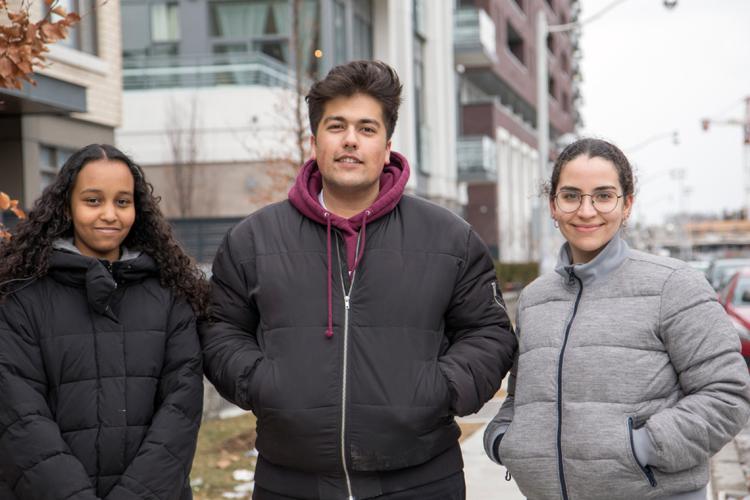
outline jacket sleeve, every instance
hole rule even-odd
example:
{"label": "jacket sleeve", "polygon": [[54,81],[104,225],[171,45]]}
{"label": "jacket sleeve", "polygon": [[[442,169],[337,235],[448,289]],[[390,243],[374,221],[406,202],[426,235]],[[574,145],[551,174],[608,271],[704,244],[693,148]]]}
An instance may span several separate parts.
{"label": "jacket sleeve", "polygon": [[498,446],[504,435],[509,427],[514,415],[514,397],[516,370],[517,356],[513,366],[509,375],[508,384],[508,393],[498,413],[489,423],[485,430],[484,437],[484,445],[485,451],[489,458],[495,462],[502,465],[502,462],[498,454]]}
{"label": "jacket sleeve", "polygon": [[446,315],[446,330],[450,343],[446,352],[439,360],[440,366],[448,381],[451,397],[451,410],[458,415],[467,415],[475,412],[496,393],[503,378],[510,368],[517,344],[504,303],[498,288],[494,266],[485,245],[471,229],[468,236],[466,256],[460,267],[458,277]]}
{"label": "jacket sleeve", "polygon": [[254,249],[250,238],[244,239],[240,246],[234,238],[235,232],[242,230],[239,225],[226,236],[215,257],[211,282],[211,316],[209,321],[202,322],[199,328],[200,337],[203,350],[206,375],[223,397],[244,409],[254,410],[249,393],[250,380],[257,366],[263,360],[263,354],[256,338],[256,331],[259,321],[259,314],[252,297],[256,288],[254,271],[255,261]]}
{"label": "jacket sleeve", "polygon": [[[512,422],[514,415],[514,400],[519,357],[519,350],[516,350],[513,361],[513,365],[508,376],[507,391],[507,395],[497,414],[488,424],[485,430],[484,437],[484,445],[485,451],[489,458],[495,462],[502,465],[502,461],[498,455],[498,446],[504,435]],[[521,307],[522,299],[519,298],[516,316],[516,323],[515,334],[520,344],[520,325]]]}
{"label": "jacket sleeve", "polygon": [[165,357],[158,387],[157,408],[136,457],[127,467],[119,481],[107,496],[107,500],[175,500],[181,498],[184,489],[188,487],[189,475],[195,450],[202,412],[203,385],[201,352],[196,330],[195,317],[191,308],[185,300],[177,299],[174,303],[168,319]]}
{"label": "jacket sleeve", "polygon": [[691,468],[705,461],[724,446],[745,424],[750,414],[750,379],[747,366],[739,352],[739,339],[736,331],[716,299],[716,295],[702,275],[689,268],[680,268],[672,273],[663,288],[661,300],[660,332],[684,396],[674,406],[656,413],[646,421],[645,426],[654,444],[655,452],[650,464],[669,473]]}
{"label": "jacket sleeve", "polygon": [[0,305],[0,386],[2,393],[0,397],[0,483],[5,482],[19,500],[34,500],[49,497],[50,492],[55,492],[56,497],[71,500],[93,500],[97,498],[93,486],[83,465],[71,452],[63,437],[46,400],[48,388],[42,353],[35,334],[15,296],[11,295]]}

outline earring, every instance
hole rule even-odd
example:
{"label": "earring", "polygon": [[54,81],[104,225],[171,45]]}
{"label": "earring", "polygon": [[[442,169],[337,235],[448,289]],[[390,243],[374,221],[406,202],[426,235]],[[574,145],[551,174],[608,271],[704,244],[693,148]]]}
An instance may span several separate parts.
{"label": "earring", "polygon": [[553,219],[553,221],[554,227],[559,229],[559,223],[557,219]]}
{"label": "earring", "polygon": [[627,227],[627,219],[623,219],[622,224],[621,222],[621,227]]}

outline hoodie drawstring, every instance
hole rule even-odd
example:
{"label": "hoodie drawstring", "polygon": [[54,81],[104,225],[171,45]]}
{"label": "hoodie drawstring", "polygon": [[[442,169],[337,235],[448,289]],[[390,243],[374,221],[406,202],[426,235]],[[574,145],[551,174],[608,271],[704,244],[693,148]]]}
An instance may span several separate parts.
{"label": "hoodie drawstring", "polygon": [[325,332],[325,336],[330,339],[333,335],[332,320],[332,264],[331,235],[331,219],[329,211],[324,213],[327,224],[327,291],[328,313],[328,326]]}
{"label": "hoodie drawstring", "polygon": [[355,260],[353,265],[352,272],[356,270],[363,256],[365,247],[366,239],[366,229],[367,217],[371,214],[371,210],[365,210],[363,217],[360,232],[360,243],[358,247],[358,251],[356,253]]}

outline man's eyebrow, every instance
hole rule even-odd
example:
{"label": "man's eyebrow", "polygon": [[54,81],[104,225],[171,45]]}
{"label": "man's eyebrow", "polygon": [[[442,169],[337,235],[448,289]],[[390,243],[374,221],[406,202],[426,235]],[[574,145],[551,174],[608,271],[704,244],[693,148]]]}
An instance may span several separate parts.
{"label": "man's eyebrow", "polygon": [[[379,126],[383,125],[377,119],[371,118],[363,118],[357,121],[358,124],[371,124]],[[345,117],[338,115],[331,115],[326,117],[322,120],[325,123],[333,121],[338,121],[345,122],[347,121]]]}

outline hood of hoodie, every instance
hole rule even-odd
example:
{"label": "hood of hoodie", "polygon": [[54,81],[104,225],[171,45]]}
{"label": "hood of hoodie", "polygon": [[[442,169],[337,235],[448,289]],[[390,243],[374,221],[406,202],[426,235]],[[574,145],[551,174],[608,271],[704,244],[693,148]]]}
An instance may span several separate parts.
{"label": "hood of hoodie", "polygon": [[345,218],[332,213],[320,204],[318,196],[323,187],[322,175],[315,160],[307,161],[299,173],[294,184],[289,193],[289,201],[304,216],[326,227],[327,287],[328,324],[325,334],[327,338],[333,337],[332,288],[332,255],[331,228],[335,227],[342,233],[345,244],[348,272],[353,284],[354,273],[365,252],[366,240],[366,228],[368,223],[378,219],[391,212],[400,201],[409,177],[409,166],[405,157],[398,153],[391,151],[389,164],[384,167],[379,180],[379,193],[372,205],[350,218]]}
{"label": "hood of hoodie", "polygon": [[390,154],[390,163],[384,167],[380,177],[380,189],[377,197],[371,206],[348,219],[334,214],[322,207],[318,200],[318,196],[323,187],[322,175],[315,160],[308,160],[299,173],[294,184],[289,193],[289,199],[293,206],[308,218],[323,225],[327,225],[329,218],[331,225],[341,231],[345,239],[348,267],[350,273],[354,271],[356,251],[357,236],[363,224],[370,223],[391,212],[399,202],[403,194],[410,172],[408,162],[404,156],[392,150]]}

